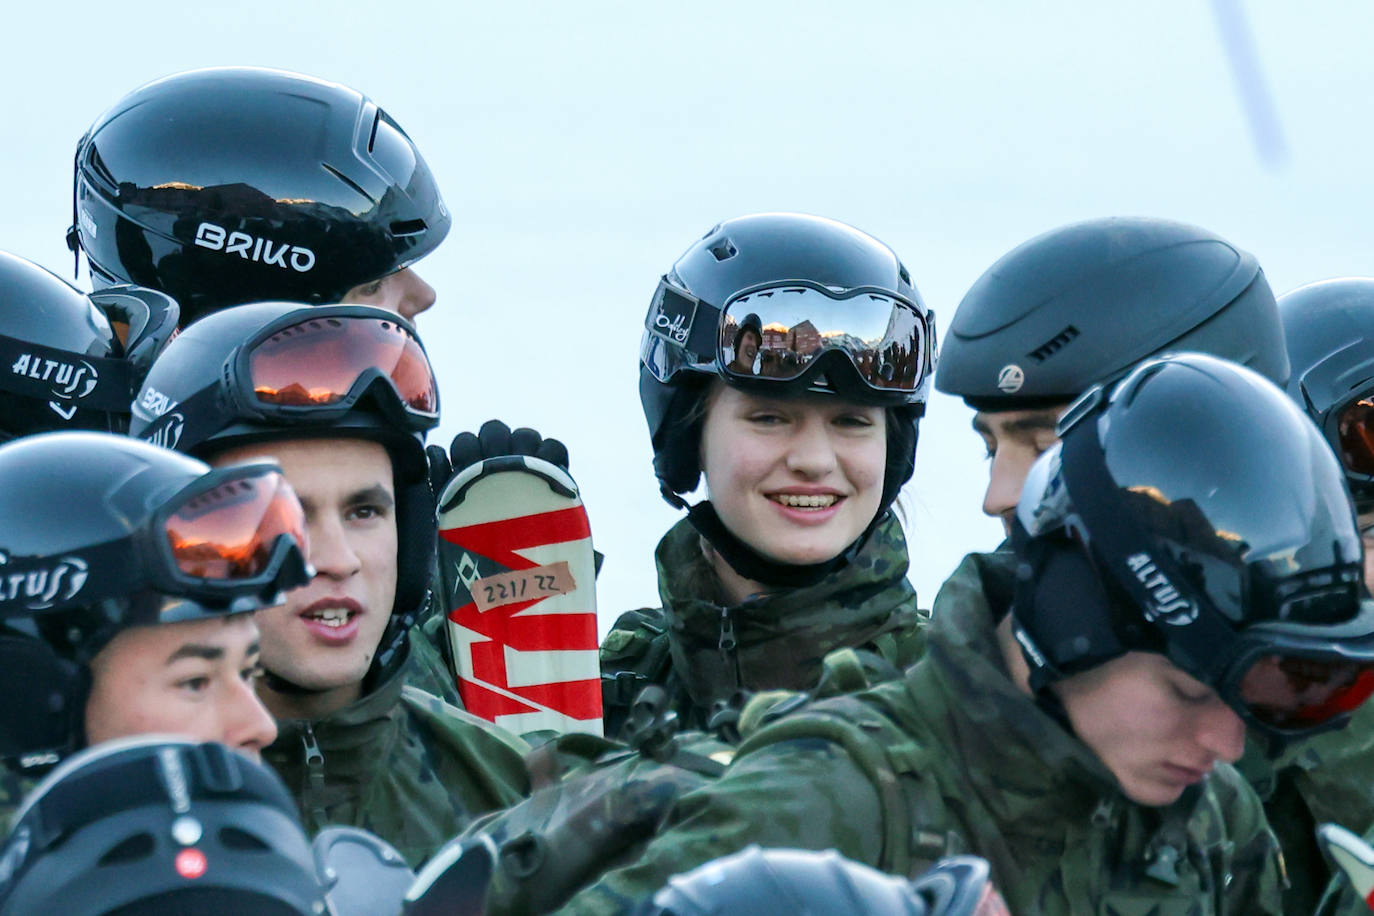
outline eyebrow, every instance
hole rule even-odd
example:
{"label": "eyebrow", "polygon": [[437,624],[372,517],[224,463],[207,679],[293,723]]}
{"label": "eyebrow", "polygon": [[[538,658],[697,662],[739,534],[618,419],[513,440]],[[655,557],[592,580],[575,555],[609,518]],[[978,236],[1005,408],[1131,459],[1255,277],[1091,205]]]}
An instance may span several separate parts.
{"label": "eyebrow", "polygon": [[[1015,419],[1004,424],[1003,429],[1004,433],[1036,432],[1046,430],[1055,431],[1057,427],[1058,417],[1042,413]],[[991,436],[993,432],[992,428],[979,415],[975,415],[971,424],[974,431],[982,435]]]}
{"label": "eyebrow", "polygon": [[[170,665],[180,660],[189,658],[210,661],[217,661],[224,658],[226,654],[224,647],[193,643],[187,643],[176,649],[168,658],[165,664]],[[260,654],[260,641],[255,641],[245,650],[245,656],[249,658]]]}
{"label": "eyebrow", "polygon": [[170,665],[180,660],[188,658],[216,661],[224,657],[225,651],[222,647],[192,643],[188,643],[177,648],[168,658],[166,664]]}
{"label": "eyebrow", "polygon": [[391,493],[383,486],[379,484],[355,491],[345,499],[345,503],[350,505],[361,503],[374,503],[388,508],[394,505],[394,499]]}

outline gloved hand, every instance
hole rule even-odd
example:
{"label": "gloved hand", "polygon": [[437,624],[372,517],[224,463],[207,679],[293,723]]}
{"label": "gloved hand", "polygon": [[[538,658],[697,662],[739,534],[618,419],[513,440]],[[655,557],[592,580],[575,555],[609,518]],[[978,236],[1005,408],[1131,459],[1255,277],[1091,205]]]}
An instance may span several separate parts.
{"label": "gloved hand", "polygon": [[541,458],[565,470],[569,468],[568,450],[559,440],[543,437],[536,431],[527,427],[518,428],[513,431],[500,420],[492,419],[484,423],[476,434],[465,431],[455,436],[447,453],[441,446],[431,445],[426,448],[431,489],[437,497],[454,473],[485,459],[505,455],[524,455]]}

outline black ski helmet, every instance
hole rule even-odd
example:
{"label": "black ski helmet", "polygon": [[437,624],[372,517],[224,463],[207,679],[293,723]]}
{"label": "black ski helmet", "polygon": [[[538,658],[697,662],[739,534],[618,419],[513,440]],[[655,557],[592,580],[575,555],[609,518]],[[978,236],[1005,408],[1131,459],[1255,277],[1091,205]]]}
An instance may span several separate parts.
{"label": "black ski helmet", "polygon": [[[826,218],[794,213],[766,213],[730,219],[713,227],[674,262],[652,299],[640,355],[640,398],[651,436],[655,472],[666,500],[678,507],[687,506],[679,496],[696,488],[700,475],[701,403],[715,377],[742,388],[824,391],[888,409],[887,466],[879,510],[862,541],[886,512],[913,471],[918,421],[924,412],[934,358],[934,315],[925,306],[904,265],[890,247],[854,227]],[[907,310],[919,352],[906,354],[913,369],[906,388],[881,390],[864,384],[855,360],[827,347],[793,379],[742,380],[728,371],[717,347],[732,347],[745,328],[760,324],[758,303],[788,284],[832,297],[837,321],[874,299]],[[689,517],[737,572],[767,584],[798,585],[816,581],[844,560],[804,567],[776,563],[760,556],[725,528],[707,501],[692,507]],[[739,318],[725,314],[733,303],[745,311]],[[810,329],[814,337],[817,330],[845,332],[848,328]],[[854,339],[840,332],[831,339]]]}
{"label": "black ski helmet", "polygon": [[[179,315],[176,303],[161,292],[124,285],[88,295],[35,263],[0,250],[0,393],[4,398],[4,409],[0,413],[0,441],[37,432],[81,429],[116,432],[127,430],[129,406],[142,374],[173,332]],[[129,324],[127,347],[110,324],[111,317]]]}
{"label": "black ski helmet", "polygon": [[[84,717],[92,659],[117,633],[130,627],[211,618],[254,611],[283,602],[285,591],[309,581],[310,572],[303,554],[304,522],[299,503],[274,464],[252,464],[212,470],[200,461],[123,436],[88,432],[56,432],[25,437],[0,446],[0,670],[5,671],[7,698],[0,715],[0,758],[18,768],[45,767],[84,743]],[[221,570],[206,565],[218,559],[227,561]]]}
{"label": "black ski helmet", "polygon": [[942,392],[961,397],[975,410],[1019,410],[1065,404],[1095,384],[1117,377],[1138,361],[1166,349],[1206,352],[1248,365],[1277,384],[1287,382],[1289,368],[1273,295],[1255,258],[1205,229],[1162,219],[1115,217],[1070,224],[1033,238],[1004,255],[977,280],[958,306],[944,340],[935,385]]}
{"label": "black ski helmet", "polygon": [[301,328],[330,328],[342,317],[369,321],[413,341],[430,380],[434,375],[412,326],[403,318],[377,307],[358,305],[305,306],[287,302],[263,302],[222,309],[191,324],[170,343],[154,363],[133,406],[130,434],[206,459],[229,448],[285,440],[320,438],[358,438],[379,442],[390,454],[395,479],[398,556],[396,596],[391,622],[379,645],[374,671],[400,661],[405,632],[427,601],[431,562],[437,538],[433,496],[428,483],[423,436],[438,423],[437,389],[430,417],[408,413],[380,368],[364,372],[341,403],[328,407],[298,406],[274,415],[263,415],[229,388],[229,379],[246,364],[254,344],[301,336]]}
{"label": "black ski helmet", "polygon": [[[1031,467],[1012,528],[1012,543],[1021,566],[1013,604],[1013,631],[1031,668],[1033,690],[1133,650],[1159,652],[1192,677],[1213,688],[1261,733],[1281,740],[1339,724],[1374,688],[1374,603],[1361,601],[1362,549],[1340,468],[1323,439],[1305,415],[1276,386],[1242,366],[1202,354],[1183,353],[1146,361],[1112,387],[1095,386],[1069,408],[1059,423],[1061,440]],[[1311,701],[1295,699],[1297,682],[1330,690]]]}
{"label": "black ski helmet", "polygon": [[312,303],[337,302],[349,289],[408,266],[435,249],[449,231],[450,217],[428,166],[404,131],[369,98],[346,86],[279,70],[232,66],[183,72],[149,83],[124,97],[96,121],[76,147],[73,224],[67,239],[73,250],[84,251],[96,286],[125,281],[161,289],[179,300],[187,321],[227,305],[272,299]]}
{"label": "black ski helmet", "polygon": [[68,760],[26,797],[0,855],[0,914],[62,913],[66,916],[122,916],[248,913],[276,916],[325,916],[325,893],[292,797],[273,770],[219,744],[143,737],[106,742]]}
{"label": "black ski helmet", "polygon": [[833,850],[765,849],[751,845],[743,851],[717,859],[669,880],[667,885],[635,911],[637,916],[747,916],[774,914],[778,916],[839,916],[857,913],[894,916],[1005,916],[1006,910],[989,879],[989,866],[985,860],[970,855],[947,858],[913,881],[885,873],[843,857]]}
{"label": "black ski helmet", "polygon": [[1353,277],[1323,281],[1303,286],[1280,297],[1278,303],[1292,368],[1288,392],[1319,426],[1342,464],[1359,512],[1374,510],[1374,279]]}

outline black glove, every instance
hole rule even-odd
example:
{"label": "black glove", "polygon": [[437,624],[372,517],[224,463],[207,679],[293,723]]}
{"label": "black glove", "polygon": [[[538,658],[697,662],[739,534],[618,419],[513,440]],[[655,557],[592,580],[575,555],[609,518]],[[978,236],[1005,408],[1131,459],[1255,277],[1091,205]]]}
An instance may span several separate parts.
{"label": "black glove", "polygon": [[455,436],[447,453],[441,446],[431,445],[426,448],[431,489],[437,497],[454,473],[485,459],[505,455],[524,455],[541,458],[565,470],[570,466],[567,449],[559,440],[543,437],[535,430],[525,427],[512,430],[502,421],[493,419],[484,423],[476,434],[464,431]]}

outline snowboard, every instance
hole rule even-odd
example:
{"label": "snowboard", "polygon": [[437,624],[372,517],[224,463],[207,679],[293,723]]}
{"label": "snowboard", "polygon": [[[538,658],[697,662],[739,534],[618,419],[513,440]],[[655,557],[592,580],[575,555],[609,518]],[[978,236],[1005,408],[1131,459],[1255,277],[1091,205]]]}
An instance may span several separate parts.
{"label": "snowboard", "polygon": [[1338,871],[1344,874],[1358,895],[1374,911],[1374,848],[1352,832],[1335,824],[1324,824],[1317,828],[1317,839],[1324,853]]}
{"label": "snowboard", "polygon": [[518,734],[542,731],[602,733],[602,716],[595,594],[595,561],[588,518],[575,482],[566,471],[538,457],[508,455],[484,459],[455,473],[438,498],[439,569],[458,690],[466,710]]}

